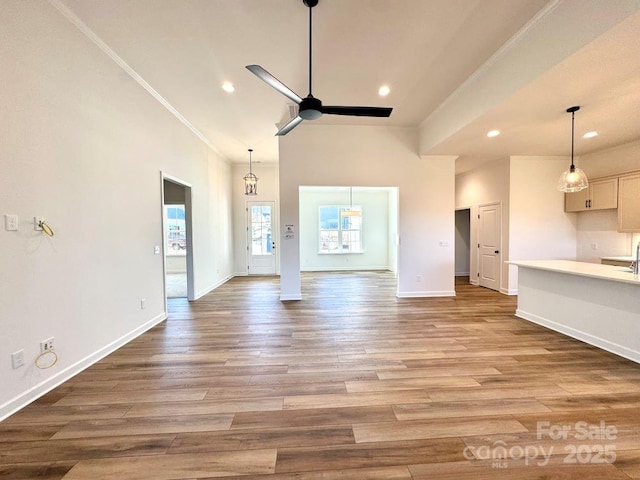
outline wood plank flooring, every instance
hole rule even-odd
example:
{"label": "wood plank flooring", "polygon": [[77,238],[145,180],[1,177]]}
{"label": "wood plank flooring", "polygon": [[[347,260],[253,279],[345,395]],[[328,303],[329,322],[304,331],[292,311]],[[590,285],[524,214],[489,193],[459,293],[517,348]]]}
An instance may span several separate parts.
{"label": "wood plank flooring", "polygon": [[[93,480],[188,480],[220,478],[280,480],[453,479],[640,479],[640,366],[582,343],[514,317],[516,299],[458,281],[456,298],[396,299],[394,275],[382,272],[303,274],[303,301],[279,302],[279,279],[267,277],[235,278],[197,302],[171,299],[169,319],[0,424],[0,479]],[[615,428],[615,434],[604,436],[604,428]]]}

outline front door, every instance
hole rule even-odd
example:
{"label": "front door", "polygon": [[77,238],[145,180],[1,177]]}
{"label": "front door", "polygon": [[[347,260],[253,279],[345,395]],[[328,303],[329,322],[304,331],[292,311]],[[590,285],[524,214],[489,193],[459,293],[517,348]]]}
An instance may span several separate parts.
{"label": "front door", "polygon": [[500,290],[501,268],[501,204],[492,204],[480,206],[478,218],[479,225],[478,234],[478,261],[479,285],[485,287],[498,291]]}
{"label": "front door", "polygon": [[276,258],[276,240],[275,235],[277,228],[275,202],[247,202],[248,263],[248,275],[275,275],[277,263]]}

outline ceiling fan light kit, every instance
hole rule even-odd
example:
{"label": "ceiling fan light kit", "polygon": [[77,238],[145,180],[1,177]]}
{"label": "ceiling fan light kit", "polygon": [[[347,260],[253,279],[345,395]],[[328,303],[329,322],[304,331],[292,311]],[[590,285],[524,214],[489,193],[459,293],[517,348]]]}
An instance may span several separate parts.
{"label": "ceiling fan light kit", "polygon": [[578,192],[588,187],[588,180],[585,172],[578,168],[574,164],[574,143],[575,121],[575,112],[579,110],[580,106],[574,106],[567,109],[567,113],[572,113],[571,144],[571,165],[560,177],[558,184],[558,189],[566,193]]}
{"label": "ceiling fan light kit", "polygon": [[298,104],[298,115],[291,120],[275,134],[279,136],[285,135],[289,132],[304,120],[315,120],[319,118],[324,114],[351,116],[382,117],[389,117],[393,108],[383,107],[345,106],[324,106],[321,100],[314,97],[312,93],[312,8],[318,5],[318,0],[303,0],[303,4],[309,8],[309,94],[303,99],[266,70],[259,65],[249,65],[245,67],[259,78],[288,98]]}

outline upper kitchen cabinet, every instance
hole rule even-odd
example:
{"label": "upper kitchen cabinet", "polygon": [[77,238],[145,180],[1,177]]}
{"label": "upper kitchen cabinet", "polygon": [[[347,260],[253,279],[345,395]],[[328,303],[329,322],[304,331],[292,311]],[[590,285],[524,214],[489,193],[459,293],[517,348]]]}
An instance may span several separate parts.
{"label": "upper kitchen cabinet", "polygon": [[619,177],[619,199],[618,210],[619,232],[640,232],[640,173],[636,173]]}
{"label": "upper kitchen cabinet", "polygon": [[594,210],[613,209],[618,208],[618,178],[611,178],[609,179],[595,180],[589,182],[589,187],[579,192],[569,193],[565,194],[565,212],[576,212]]}

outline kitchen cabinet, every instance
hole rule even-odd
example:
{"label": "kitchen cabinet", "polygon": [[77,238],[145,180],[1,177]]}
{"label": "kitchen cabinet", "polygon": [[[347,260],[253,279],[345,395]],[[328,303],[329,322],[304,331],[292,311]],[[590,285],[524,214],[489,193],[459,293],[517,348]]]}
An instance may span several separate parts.
{"label": "kitchen cabinet", "polygon": [[618,214],[619,232],[640,232],[640,173],[636,173],[619,177],[619,195]]}
{"label": "kitchen cabinet", "polygon": [[618,208],[618,178],[610,178],[608,179],[589,181],[589,187],[579,192],[569,193],[565,193],[565,212],[576,212],[594,210],[613,209]]}

